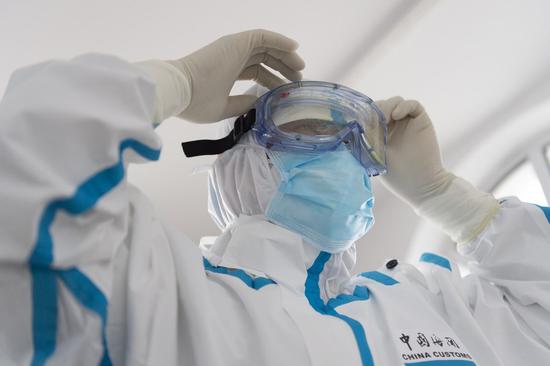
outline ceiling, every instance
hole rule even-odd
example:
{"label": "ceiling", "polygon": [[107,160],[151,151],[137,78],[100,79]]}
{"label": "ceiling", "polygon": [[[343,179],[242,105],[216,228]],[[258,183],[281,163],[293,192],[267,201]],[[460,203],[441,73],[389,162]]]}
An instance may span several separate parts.
{"label": "ceiling", "polygon": [[[376,99],[399,95],[420,100],[433,118],[448,166],[456,165],[471,144],[479,144],[510,116],[550,100],[550,21],[550,2],[543,0],[486,1],[386,0],[299,1],[281,0],[276,2],[204,0],[199,1],[145,0],[89,1],[50,0],[42,1],[6,2],[0,15],[0,41],[3,51],[0,61],[0,87],[4,89],[11,72],[20,66],[52,58],[67,58],[90,51],[114,54],[131,61],[153,58],[165,59],[180,57],[225,34],[253,28],[265,28],[284,33],[300,42],[300,51],[307,63],[305,78],[339,82],[355,88]],[[202,235],[217,235],[217,229],[209,219],[206,209],[206,176],[202,174],[191,175],[192,170],[213,160],[207,157],[187,159],[181,155],[179,141],[218,136],[219,130],[212,126],[196,125],[171,118],[157,129],[163,138],[164,146],[160,163],[131,168],[130,179],[149,195],[162,219],[179,227],[197,242]],[[384,257],[399,256],[416,226],[416,219],[411,210],[377,186],[377,226],[364,240],[358,254],[363,267],[377,266]]]}

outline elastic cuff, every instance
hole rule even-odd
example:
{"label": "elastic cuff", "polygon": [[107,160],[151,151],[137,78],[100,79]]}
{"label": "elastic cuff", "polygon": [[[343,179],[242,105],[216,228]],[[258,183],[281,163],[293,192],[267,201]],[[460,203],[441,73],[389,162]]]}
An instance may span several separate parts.
{"label": "elastic cuff", "polygon": [[450,174],[449,182],[445,189],[439,194],[424,201],[416,210],[418,214],[429,219],[435,223],[458,244],[462,244],[467,243],[475,239],[490,223],[499,210],[499,206],[498,202],[492,195],[481,191],[465,180]]}
{"label": "elastic cuff", "polygon": [[158,60],[149,60],[135,63],[135,65],[145,72],[155,81],[156,89],[154,122],[159,123],[170,117],[178,115],[188,107],[191,97],[191,86],[190,82],[184,74],[174,66],[167,62]]}

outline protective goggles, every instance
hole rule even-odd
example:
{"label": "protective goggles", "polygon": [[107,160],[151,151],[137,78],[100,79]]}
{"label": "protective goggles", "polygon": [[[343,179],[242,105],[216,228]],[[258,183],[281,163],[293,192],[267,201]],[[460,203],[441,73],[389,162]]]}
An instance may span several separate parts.
{"label": "protective goggles", "polygon": [[383,114],[370,98],[354,90],[338,84],[315,81],[299,81],[283,85],[268,92],[258,99],[253,109],[236,120],[233,131],[227,136],[219,140],[201,140],[182,143],[184,153],[189,157],[203,155],[219,154],[233,147],[243,134],[251,130],[256,142],[268,149],[285,151],[320,153],[336,150],[343,144],[362,165],[370,176],[375,176],[386,172],[385,152],[387,129],[386,122]]}

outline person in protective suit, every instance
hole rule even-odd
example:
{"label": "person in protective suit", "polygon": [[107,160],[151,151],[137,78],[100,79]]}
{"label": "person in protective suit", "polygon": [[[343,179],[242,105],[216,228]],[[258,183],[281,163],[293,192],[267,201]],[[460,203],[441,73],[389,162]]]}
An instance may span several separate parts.
{"label": "person in protective suit", "polygon": [[[50,61],[20,69],[13,74],[0,105],[0,360],[2,365],[384,365],[448,366],[541,365],[550,363],[550,227],[550,210],[509,198],[498,200],[444,169],[432,123],[420,103],[398,97],[375,103],[363,98],[361,104],[387,128],[384,173],[374,178],[366,125],[345,123],[347,141],[338,132],[330,133],[332,147],[316,153],[297,152],[290,141],[281,140],[277,150],[254,135],[261,116],[256,95],[228,96],[235,80],[252,79],[271,91],[286,83],[265,67],[270,67],[292,81],[300,80],[304,63],[296,52],[298,43],[279,34],[258,30],[226,36],[180,60],[130,63],[109,55],[87,54],[68,61]],[[172,115],[203,124],[246,114],[238,123],[248,123],[249,131],[237,130],[215,162],[209,176],[209,211],[223,232],[214,242],[199,248],[176,229],[159,221],[148,198],[126,181],[126,165],[159,159],[161,143],[153,128]],[[374,271],[351,275],[355,260],[355,241],[373,225],[371,180],[378,179],[422,216],[432,220],[457,242],[457,251],[469,260],[470,275],[463,277],[451,261],[434,253],[423,254],[417,266],[391,261]],[[309,131],[314,138],[321,137],[322,118],[314,124],[294,124],[289,131]],[[352,110],[359,104],[345,104],[346,95],[331,104]],[[298,91],[308,83],[286,86]],[[284,123],[273,128],[284,130]]]}

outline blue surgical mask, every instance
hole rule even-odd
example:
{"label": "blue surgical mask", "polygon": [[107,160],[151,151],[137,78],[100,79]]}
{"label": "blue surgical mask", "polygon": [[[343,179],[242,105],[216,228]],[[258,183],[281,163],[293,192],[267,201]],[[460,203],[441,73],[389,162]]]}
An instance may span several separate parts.
{"label": "blue surgical mask", "polygon": [[339,149],[318,154],[276,151],[270,150],[269,155],[281,175],[281,182],[277,192],[270,202],[265,215],[271,221],[299,234],[308,242],[320,250],[333,253],[345,250],[355,241],[360,238],[370,229],[374,222],[373,211],[374,200],[369,177],[363,167],[345,146],[341,146]]}

